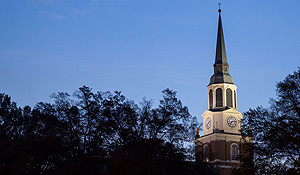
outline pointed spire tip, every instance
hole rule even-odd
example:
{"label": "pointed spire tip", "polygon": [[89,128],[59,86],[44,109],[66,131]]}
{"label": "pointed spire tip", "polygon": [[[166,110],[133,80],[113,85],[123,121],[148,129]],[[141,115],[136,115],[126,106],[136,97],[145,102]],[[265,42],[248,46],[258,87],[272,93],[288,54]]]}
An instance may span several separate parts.
{"label": "pointed spire tip", "polygon": [[218,3],[219,7],[218,12],[221,13],[221,7],[220,9],[221,3]]}

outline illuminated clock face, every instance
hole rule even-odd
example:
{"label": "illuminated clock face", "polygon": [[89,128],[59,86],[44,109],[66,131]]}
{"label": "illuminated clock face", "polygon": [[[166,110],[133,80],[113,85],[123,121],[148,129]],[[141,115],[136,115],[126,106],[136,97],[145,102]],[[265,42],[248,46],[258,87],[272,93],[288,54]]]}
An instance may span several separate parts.
{"label": "illuminated clock face", "polygon": [[205,125],[208,130],[211,126],[211,119],[208,117],[205,121]]}
{"label": "illuminated clock face", "polygon": [[228,116],[227,122],[229,126],[233,128],[234,127],[236,126],[237,122],[236,118],[232,116],[230,116],[229,118]]}

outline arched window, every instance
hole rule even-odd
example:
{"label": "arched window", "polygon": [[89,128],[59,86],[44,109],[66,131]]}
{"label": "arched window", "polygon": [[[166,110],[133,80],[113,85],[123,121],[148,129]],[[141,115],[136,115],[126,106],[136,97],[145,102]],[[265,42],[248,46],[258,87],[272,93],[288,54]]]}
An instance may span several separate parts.
{"label": "arched window", "polygon": [[213,106],[213,94],[211,89],[209,92],[209,108],[212,108]]}
{"label": "arched window", "polygon": [[231,160],[238,160],[239,158],[239,152],[237,144],[232,144],[231,147]]}
{"label": "arched window", "polygon": [[233,107],[232,94],[232,90],[229,88],[227,88],[226,91],[226,105],[229,107]]}
{"label": "arched window", "polygon": [[222,107],[223,105],[222,93],[222,89],[220,88],[219,87],[216,91],[216,107]]}
{"label": "arched window", "polygon": [[208,145],[205,145],[203,151],[203,158],[205,162],[208,162],[209,160],[209,150]]}
{"label": "arched window", "polygon": [[234,105],[235,103],[235,108],[237,108],[237,104],[236,91],[234,91],[234,98],[235,102]]}

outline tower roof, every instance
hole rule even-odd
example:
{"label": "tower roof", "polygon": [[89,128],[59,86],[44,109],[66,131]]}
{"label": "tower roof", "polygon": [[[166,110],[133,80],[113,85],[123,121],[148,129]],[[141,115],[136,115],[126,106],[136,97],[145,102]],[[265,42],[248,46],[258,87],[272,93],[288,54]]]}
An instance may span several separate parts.
{"label": "tower roof", "polygon": [[216,51],[215,60],[215,64],[228,64],[227,61],[225,45],[224,37],[223,32],[221,16],[221,11],[219,8],[219,18],[218,25],[217,40]]}
{"label": "tower roof", "polygon": [[216,51],[214,67],[214,73],[211,78],[210,80],[210,84],[224,83],[228,83],[233,84],[233,80],[229,73],[229,66],[227,60],[225,45],[224,37],[223,32],[221,16],[221,9],[218,10],[219,14],[218,29],[217,36],[217,40]]}

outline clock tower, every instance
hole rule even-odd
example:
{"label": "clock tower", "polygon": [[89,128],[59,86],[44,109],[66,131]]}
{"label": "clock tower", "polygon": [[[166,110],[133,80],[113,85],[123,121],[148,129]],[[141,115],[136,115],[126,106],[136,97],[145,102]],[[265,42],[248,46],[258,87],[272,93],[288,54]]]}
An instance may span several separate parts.
{"label": "clock tower", "polygon": [[227,59],[221,17],[221,9],[218,9],[219,15],[216,51],[214,66],[214,73],[211,77],[208,86],[208,109],[202,114],[203,120],[203,137],[196,136],[195,142],[196,156],[196,161],[204,161],[212,164],[219,170],[222,175],[226,175],[231,173],[232,169],[240,166],[239,153],[240,155],[240,145],[242,137],[241,132],[241,121],[243,116],[237,109],[237,88],[233,81],[233,79],[229,73],[229,65]]}

